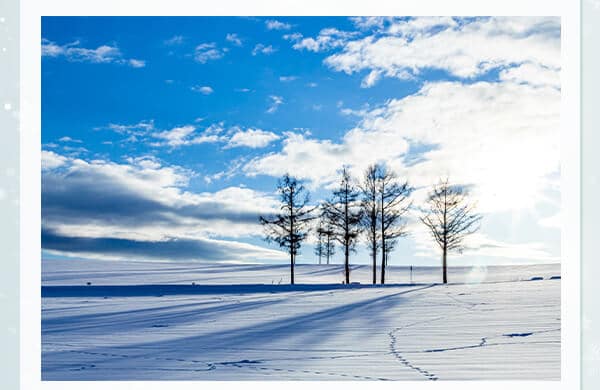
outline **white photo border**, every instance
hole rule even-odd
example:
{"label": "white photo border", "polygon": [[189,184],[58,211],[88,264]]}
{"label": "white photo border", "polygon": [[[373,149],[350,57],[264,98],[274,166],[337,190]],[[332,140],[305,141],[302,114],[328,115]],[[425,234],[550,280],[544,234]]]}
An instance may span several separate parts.
{"label": "white photo border", "polygon": [[[123,382],[103,381],[41,381],[41,145],[41,16],[285,16],[402,15],[411,16],[434,15],[471,16],[485,15],[540,16],[561,16],[561,190],[562,212],[561,249],[561,381],[456,381],[422,382],[407,381],[395,382],[343,382],[346,388],[394,388],[401,384],[417,390],[433,386],[460,390],[481,389],[525,388],[529,390],[580,389],[580,119],[580,5],[578,1],[560,0],[506,0],[489,2],[462,0],[421,0],[414,2],[397,2],[382,0],[357,1],[311,0],[298,1],[284,0],[221,0],[214,2],[187,2],[183,0],[160,1],[156,0],[141,1],[107,0],[90,2],[71,0],[21,0],[21,48],[20,52],[21,74],[20,152],[21,174],[20,201],[21,214],[20,241],[21,262],[20,267],[20,346],[20,386],[25,389],[136,389],[148,390],[165,388],[196,389],[199,385],[217,389],[231,389],[239,387],[241,382],[227,381],[127,381]],[[282,382],[243,381],[245,387],[260,387],[265,390],[280,389]],[[286,382],[286,387],[297,390],[306,385],[306,381]],[[311,386],[322,388],[335,386],[336,382],[311,382]]]}

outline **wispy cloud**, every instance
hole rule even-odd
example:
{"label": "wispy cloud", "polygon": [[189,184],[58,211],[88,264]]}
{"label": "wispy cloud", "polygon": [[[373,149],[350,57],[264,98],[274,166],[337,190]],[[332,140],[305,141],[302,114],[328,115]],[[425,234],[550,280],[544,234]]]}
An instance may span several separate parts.
{"label": "wispy cloud", "polygon": [[282,82],[290,82],[298,79],[298,76],[280,76],[279,79]]}
{"label": "wispy cloud", "polygon": [[146,66],[146,61],[142,60],[132,59],[130,59],[129,58],[128,63],[131,67],[138,68],[142,68]]}
{"label": "wispy cloud", "polygon": [[[120,124],[110,123],[106,128],[120,134],[135,135],[144,135],[150,131],[154,130],[154,121],[150,120],[148,121],[141,121],[137,123],[131,124]],[[96,128],[97,131],[103,128]]]}
{"label": "wispy cloud", "polygon": [[254,148],[262,148],[274,141],[280,139],[280,136],[272,132],[250,128],[246,130],[237,129],[233,135],[230,138],[225,148],[245,147]]}
{"label": "wispy cloud", "polygon": [[252,51],[252,55],[255,56],[258,54],[263,54],[268,55],[273,53],[278,49],[276,49],[271,45],[265,45],[261,43],[260,43],[256,45]]}
{"label": "wispy cloud", "polygon": [[153,133],[152,137],[163,141],[159,142],[151,143],[151,146],[168,146],[172,148],[176,148],[181,146],[194,145],[219,142],[223,138],[219,135],[223,130],[222,125],[212,125],[199,134],[196,134],[196,127],[191,125],[185,125],[187,126],[176,127],[171,129]]}
{"label": "wispy cloud", "polygon": [[111,63],[123,65],[128,65],[135,68],[140,68],[146,65],[145,61],[137,59],[128,59],[124,58],[122,53],[117,46],[101,45],[94,49],[85,48],[80,46],[80,41],[76,41],[62,45],[56,43],[47,39],[42,39],[42,56],[47,57],[60,58],[64,58],[72,62],[103,63]]}
{"label": "wispy cloud", "polygon": [[180,35],[176,35],[172,37],[163,41],[164,44],[168,46],[172,46],[181,45],[184,41],[184,37]]}
{"label": "wispy cloud", "polygon": [[59,139],[60,142],[69,142],[78,143],[82,143],[82,141],[78,139],[74,139],[68,136],[64,136]]}
{"label": "wispy cloud", "polygon": [[242,41],[236,33],[228,33],[226,36],[226,40],[237,46],[242,46]]}
{"label": "wispy cloud", "polygon": [[194,59],[198,62],[203,64],[209,61],[214,60],[218,60],[224,56],[224,50],[218,48],[217,44],[213,42],[209,43],[203,43],[196,46],[194,53]]}
{"label": "wispy cloud", "polygon": [[277,111],[280,105],[281,105],[285,102],[284,101],[283,97],[274,95],[271,95],[270,97],[269,95],[270,105],[266,112],[269,113],[273,113]]}
{"label": "wispy cloud", "polygon": [[272,20],[267,20],[266,19],[265,24],[268,30],[288,30],[292,27],[291,24],[285,23],[277,20],[271,19]]}
{"label": "wispy cloud", "polygon": [[198,86],[193,86],[190,88],[192,91],[200,93],[204,95],[209,95],[213,93],[214,91],[212,87],[208,86],[204,86],[196,85]]}
{"label": "wispy cloud", "polygon": [[302,34],[297,33],[289,36],[284,36],[284,38],[295,42],[293,48],[297,50],[306,50],[316,52],[326,51],[335,48],[342,47],[351,38],[359,34],[356,32],[341,31],[335,28],[327,28],[321,30],[319,34],[316,38],[303,38]]}

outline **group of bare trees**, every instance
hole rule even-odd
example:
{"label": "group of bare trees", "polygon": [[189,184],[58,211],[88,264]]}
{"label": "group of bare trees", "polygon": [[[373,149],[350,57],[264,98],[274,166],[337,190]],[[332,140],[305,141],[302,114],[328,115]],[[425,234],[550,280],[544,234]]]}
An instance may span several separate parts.
{"label": "group of bare trees", "polygon": [[[318,206],[311,206],[308,192],[301,182],[287,174],[279,180],[277,188],[281,203],[279,212],[269,217],[259,217],[265,229],[267,241],[271,241],[286,249],[290,256],[290,282],[294,285],[294,264],[302,243],[317,220],[315,252],[319,259],[319,264],[324,256],[328,264],[335,251],[336,243],[343,249],[345,284],[350,284],[350,254],[355,251],[357,241],[363,235],[371,256],[373,284],[377,284],[377,254],[381,252],[380,283],[384,284],[389,256],[398,243],[398,239],[407,235],[407,215],[412,206],[410,198],[413,188],[405,181],[400,181],[396,174],[383,164],[374,164],[367,168],[361,181],[357,182],[352,178],[347,167],[341,168],[339,185],[333,190],[331,198]],[[478,229],[481,216],[475,212],[475,204],[469,201],[467,190],[461,186],[452,185],[445,179],[434,186],[427,198],[425,208],[421,209],[420,221],[426,226],[442,251],[443,283],[447,283],[447,256],[449,252],[462,250],[464,238]]]}

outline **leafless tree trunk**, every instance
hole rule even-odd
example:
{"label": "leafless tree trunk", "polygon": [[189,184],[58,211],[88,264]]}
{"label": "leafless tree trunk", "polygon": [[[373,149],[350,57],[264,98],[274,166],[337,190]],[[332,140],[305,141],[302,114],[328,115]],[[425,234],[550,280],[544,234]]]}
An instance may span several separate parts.
{"label": "leafless tree trunk", "polygon": [[480,214],[475,213],[475,203],[468,202],[468,192],[463,186],[453,185],[449,184],[448,178],[439,181],[429,194],[427,201],[427,208],[424,215],[419,218],[429,229],[435,241],[442,250],[443,283],[447,283],[447,252],[464,250],[464,240],[466,236],[475,232],[480,228],[479,224],[482,218]]}
{"label": "leafless tree trunk", "polygon": [[326,264],[330,264],[330,259],[335,253],[335,244],[332,238],[334,235],[334,230],[329,224],[328,220],[323,213],[317,229],[318,242],[314,252],[319,256],[319,264],[321,264],[321,256],[325,256],[326,260]]}
{"label": "leafless tree trunk", "polygon": [[327,265],[331,264],[330,263],[330,259],[335,253],[335,244],[333,240],[332,239],[333,231],[329,230],[327,235],[326,236],[326,253]]}
{"label": "leafless tree trunk", "polygon": [[360,232],[361,210],[357,202],[359,194],[358,191],[353,183],[347,168],[345,166],[341,172],[341,179],[340,186],[334,191],[332,200],[324,203],[324,212],[329,224],[333,229],[335,239],[344,247],[345,269],[345,280],[346,284],[350,284],[349,255],[354,249],[358,235]]}
{"label": "leafless tree trunk", "polygon": [[317,242],[314,249],[316,254],[318,258],[318,264],[321,265],[322,261],[322,257],[325,250],[324,236],[323,231],[322,225],[323,225],[321,220],[316,230]]}
{"label": "leafless tree trunk", "polygon": [[376,284],[377,251],[380,247],[379,240],[380,236],[378,227],[379,215],[378,190],[378,170],[381,168],[377,165],[371,165],[366,170],[360,188],[362,195],[362,200],[361,205],[362,211],[362,225],[366,235],[368,248],[371,252],[372,266],[372,283]]}
{"label": "leafless tree trunk", "polygon": [[309,200],[309,196],[308,192],[298,180],[286,174],[279,180],[277,190],[279,194],[281,203],[280,213],[270,216],[260,217],[260,221],[265,229],[266,236],[265,239],[270,242],[275,241],[281,248],[286,248],[290,256],[290,283],[294,285],[294,269],[296,256],[299,252],[302,242],[306,239],[309,229],[309,222],[315,218],[311,215],[316,207],[308,207]]}
{"label": "leafless tree trunk", "polygon": [[379,200],[379,215],[382,256],[381,265],[381,284],[385,284],[386,268],[388,261],[389,254],[395,247],[397,243],[397,239],[406,235],[406,227],[405,216],[411,205],[409,198],[412,189],[407,182],[399,183],[396,175],[385,166],[379,166],[376,171],[377,175],[378,192]]}

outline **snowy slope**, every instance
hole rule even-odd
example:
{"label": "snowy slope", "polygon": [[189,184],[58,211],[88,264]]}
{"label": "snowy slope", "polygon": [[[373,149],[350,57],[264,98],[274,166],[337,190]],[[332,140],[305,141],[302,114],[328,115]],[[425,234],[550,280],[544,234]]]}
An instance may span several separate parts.
{"label": "snowy slope", "polygon": [[[275,285],[281,280],[285,284],[287,267],[154,263],[54,262],[45,261],[43,267],[43,286],[53,286],[54,297],[42,297],[42,375],[45,380],[267,380],[353,380],[560,379],[560,280],[549,278],[560,274],[560,265],[516,267],[489,267],[485,270],[451,269],[448,286],[430,283],[439,280],[439,269],[418,269],[414,278],[420,285],[396,285],[383,287],[353,286],[315,286],[316,283],[335,283],[341,280],[340,266],[298,266],[298,282],[304,284],[292,289]],[[125,294],[88,294],[85,289],[111,285],[134,286]],[[354,269],[352,279],[367,283],[370,278],[368,266]],[[180,284],[172,292],[151,294],[152,284]],[[403,268],[390,271],[394,283],[408,282]],[[77,294],[65,294],[65,285],[78,287]],[[222,285],[217,293],[198,285]],[[256,284],[252,286],[229,286],[225,284]],[[267,288],[256,288],[257,283],[268,284]],[[185,293],[187,288],[195,288],[197,293]],[[532,276],[544,279],[531,281]]]}

